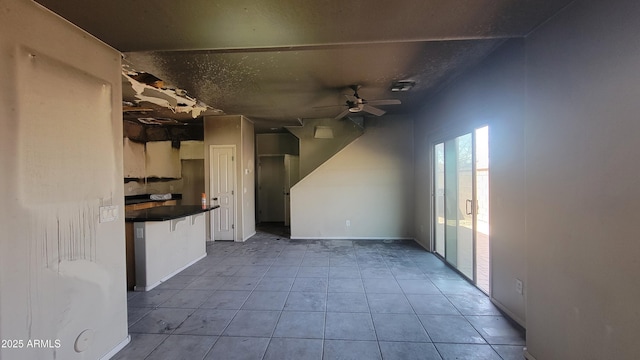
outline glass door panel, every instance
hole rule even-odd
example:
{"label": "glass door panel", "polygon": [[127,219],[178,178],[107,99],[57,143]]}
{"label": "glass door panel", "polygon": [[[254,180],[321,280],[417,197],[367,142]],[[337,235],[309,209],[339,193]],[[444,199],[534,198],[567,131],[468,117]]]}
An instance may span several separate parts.
{"label": "glass door panel", "polygon": [[458,232],[457,230],[459,218],[458,211],[458,167],[457,162],[458,158],[457,154],[457,141],[455,140],[449,140],[444,143],[445,153],[445,225],[445,260],[455,267],[457,267],[458,260],[458,253],[457,249],[458,243]]}
{"label": "glass door panel", "polygon": [[473,206],[473,138],[471,133],[455,138],[456,148],[455,147],[456,164],[456,173],[457,181],[456,198],[457,202],[456,215],[457,267],[460,271],[470,279],[474,279],[474,261],[473,230],[474,222],[473,215],[474,211]]}
{"label": "glass door panel", "polygon": [[434,175],[434,184],[435,202],[434,206],[435,216],[434,222],[435,234],[435,252],[443,257],[446,257],[445,248],[445,205],[444,201],[445,197],[445,190],[444,181],[445,177],[444,148],[444,143],[435,144]]}
{"label": "glass door panel", "polygon": [[475,230],[476,242],[476,284],[480,289],[486,293],[490,292],[490,265],[489,206],[489,130],[486,126],[475,130],[475,153],[476,199],[477,209]]}

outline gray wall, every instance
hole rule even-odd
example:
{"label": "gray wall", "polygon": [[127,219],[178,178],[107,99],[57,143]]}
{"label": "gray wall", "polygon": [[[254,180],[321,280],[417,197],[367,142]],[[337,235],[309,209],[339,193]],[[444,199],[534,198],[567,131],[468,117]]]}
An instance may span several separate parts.
{"label": "gray wall", "polygon": [[[639,30],[640,5],[634,1],[603,2],[596,0],[576,2],[521,41],[509,41],[477,69],[463,76],[428,104],[416,124],[416,191],[418,199],[416,211],[416,233],[423,244],[430,240],[430,163],[432,142],[442,137],[486,123],[490,125],[492,276],[493,300],[526,326],[528,355],[536,359],[636,359],[639,350],[636,337],[640,330],[640,313],[637,308],[640,286],[636,276],[640,269],[640,244],[634,224],[640,217],[638,182],[640,171],[635,161],[640,157],[637,136],[640,132],[639,112],[640,75],[637,69],[640,62]],[[524,298],[517,296],[514,279],[523,277],[525,281]]]}
{"label": "gray wall", "polygon": [[275,133],[271,134],[256,134],[256,153],[259,155],[267,155],[284,154],[299,155],[299,141],[295,136],[289,133]]}
{"label": "gray wall", "polygon": [[416,146],[416,194],[415,231],[417,240],[428,248],[433,234],[431,219],[431,199],[432,179],[430,171],[434,144],[448,138],[470,132],[479,127],[489,125],[490,157],[490,201],[492,280],[491,284],[493,300],[521,324],[525,325],[525,298],[514,290],[516,278],[524,280],[526,276],[526,247],[524,235],[524,146],[524,111],[525,77],[524,71],[525,59],[523,40],[512,40],[499,49],[477,68],[460,79],[427,104],[424,110],[416,120],[415,142]]}
{"label": "gray wall", "polygon": [[[0,156],[2,203],[0,218],[0,339],[23,339],[25,349],[0,349],[0,359],[96,359],[110,355],[128,341],[125,268],[124,209],[120,54],[89,35],[30,1],[3,0],[0,15],[0,141]],[[99,222],[100,206],[115,205],[119,214],[115,221]],[[54,348],[26,348],[28,339],[50,340]],[[76,339],[84,346],[76,348]],[[60,348],[55,348],[55,339],[59,341]]]}
{"label": "gray wall", "polygon": [[636,225],[640,216],[640,177],[638,136],[640,132],[640,74],[638,70],[640,62],[640,3],[632,0],[608,1],[578,1],[527,39],[527,107],[525,127],[526,200],[525,204],[528,275],[527,300],[527,343],[530,353],[538,359],[637,359],[640,349],[637,337],[640,332],[640,312],[637,307],[640,296],[640,242]]}

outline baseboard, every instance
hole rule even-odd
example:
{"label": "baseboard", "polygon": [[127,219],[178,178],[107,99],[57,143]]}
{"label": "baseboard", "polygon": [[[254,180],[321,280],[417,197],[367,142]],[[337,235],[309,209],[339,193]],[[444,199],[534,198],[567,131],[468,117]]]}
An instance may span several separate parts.
{"label": "baseboard", "polygon": [[334,237],[305,237],[307,236],[297,237],[291,236],[290,238],[294,240],[415,240],[416,239],[409,237],[350,237],[346,236]]}
{"label": "baseboard", "polygon": [[131,335],[127,335],[127,337],[115,347],[110,351],[101,357],[100,360],[108,360],[112,358],[114,356],[127,345],[128,345],[131,339]]}
{"label": "baseboard", "polygon": [[523,348],[523,353],[524,357],[528,360],[536,360],[536,358],[531,355],[528,351],[526,347]]}
{"label": "baseboard", "polygon": [[247,240],[253,236],[256,235],[256,231],[253,232],[253,233],[243,239],[242,242],[246,241]]}
{"label": "baseboard", "polygon": [[523,328],[526,329],[526,322],[517,316],[510,310],[493,297],[490,297],[490,301],[503,312],[507,314],[511,320],[515,321],[515,322]]}
{"label": "baseboard", "polygon": [[134,286],[134,291],[139,291],[143,292],[145,291],[149,291],[158,286],[172,277],[199,261],[207,256],[206,251],[204,254],[190,262],[184,266],[169,274],[161,279],[155,283],[151,285],[145,286]]}

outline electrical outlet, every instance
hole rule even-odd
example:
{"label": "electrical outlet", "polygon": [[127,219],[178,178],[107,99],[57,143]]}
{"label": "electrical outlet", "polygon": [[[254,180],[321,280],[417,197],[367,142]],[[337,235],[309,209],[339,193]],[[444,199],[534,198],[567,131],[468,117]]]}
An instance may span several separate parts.
{"label": "electrical outlet", "polygon": [[99,210],[99,222],[102,223],[115,221],[118,217],[118,207],[116,206],[102,206]]}
{"label": "electrical outlet", "polygon": [[351,223],[350,220],[346,220],[346,226],[349,227],[350,227]]}
{"label": "electrical outlet", "polygon": [[516,279],[516,292],[521,295],[523,295],[523,284],[522,280],[518,279]]}

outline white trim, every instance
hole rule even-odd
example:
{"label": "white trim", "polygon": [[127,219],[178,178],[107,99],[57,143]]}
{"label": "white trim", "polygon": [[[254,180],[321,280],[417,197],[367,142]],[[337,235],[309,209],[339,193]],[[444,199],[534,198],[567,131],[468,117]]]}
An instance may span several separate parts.
{"label": "white trim", "polygon": [[510,310],[496,299],[494,297],[490,296],[490,301],[502,311],[506,313],[510,318],[521,326],[526,329],[526,322],[522,319],[516,315]]}
{"label": "white trim", "polygon": [[347,237],[343,236],[339,237],[306,237],[308,236],[297,237],[291,236],[290,239],[295,240],[411,240],[415,241],[415,239],[411,237]]}
{"label": "white trim", "polygon": [[100,360],[106,360],[110,359],[114,356],[127,345],[128,345],[131,339],[131,335],[127,335],[127,337],[115,347],[107,353],[100,358]]}
{"label": "white trim", "polygon": [[169,279],[185,269],[199,261],[207,256],[206,251],[203,255],[195,259],[184,266],[169,274],[161,279],[155,283],[151,285],[145,286],[134,286],[134,291],[149,291],[158,286]]}
{"label": "white trim", "polygon": [[524,357],[528,360],[536,360],[536,358],[528,352],[527,346],[523,348],[523,353]]}

